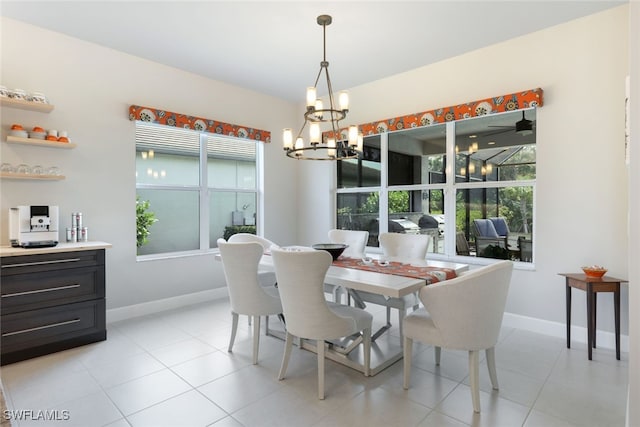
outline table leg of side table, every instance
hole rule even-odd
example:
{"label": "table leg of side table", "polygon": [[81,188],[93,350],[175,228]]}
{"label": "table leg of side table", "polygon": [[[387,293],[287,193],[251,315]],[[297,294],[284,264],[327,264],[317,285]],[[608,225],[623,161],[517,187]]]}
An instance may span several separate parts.
{"label": "table leg of side table", "polygon": [[593,318],[592,339],[592,348],[596,348],[597,323],[597,292],[593,292],[593,310],[592,314]]}
{"label": "table leg of side table", "polygon": [[595,326],[593,323],[594,318],[593,314],[594,306],[594,294],[593,289],[591,283],[587,283],[587,289],[586,287],[587,297],[587,317],[588,353],[588,359],[592,360],[593,337]]}
{"label": "table leg of side table", "polygon": [[568,283],[570,281],[567,277],[566,282],[567,282],[566,287],[566,330],[567,344],[567,348],[570,348],[571,326],[571,288]]}
{"label": "table leg of side table", "polygon": [[614,295],[614,302],[615,324],[615,329],[616,351],[616,359],[620,361],[620,283],[617,283],[615,288]]}

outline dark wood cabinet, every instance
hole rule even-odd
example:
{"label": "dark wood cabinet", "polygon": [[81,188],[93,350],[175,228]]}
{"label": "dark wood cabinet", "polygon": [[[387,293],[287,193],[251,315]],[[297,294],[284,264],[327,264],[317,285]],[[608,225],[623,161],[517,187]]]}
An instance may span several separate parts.
{"label": "dark wood cabinet", "polygon": [[2,365],[106,339],[105,284],[105,249],[42,253],[30,255],[3,256],[0,260],[2,286],[0,294],[1,334],[0,344],[1,352],[0,361]]}

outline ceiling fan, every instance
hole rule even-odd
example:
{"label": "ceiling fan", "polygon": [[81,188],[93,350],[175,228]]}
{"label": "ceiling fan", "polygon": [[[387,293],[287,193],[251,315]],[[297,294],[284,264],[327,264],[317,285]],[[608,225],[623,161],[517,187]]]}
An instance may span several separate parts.
{"label": "ceiling fan", "polygon": [[501,128],[506,128],[505,130],[497,131],[486,135],[488,136],[506,132],[513,131],[523,136],[531,134],[533,131],[534,121],[526,119],[525,115],[525,111],[523,109],[522,114],[522,119],[516,122],[514,126],[489,125],[488,127]]}

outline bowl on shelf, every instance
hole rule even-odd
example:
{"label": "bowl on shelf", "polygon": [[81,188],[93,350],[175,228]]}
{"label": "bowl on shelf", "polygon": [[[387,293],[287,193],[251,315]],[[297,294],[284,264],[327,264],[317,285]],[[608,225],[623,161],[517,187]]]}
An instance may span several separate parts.
{"label": "bowl on shelf", "polygon": [[329,252],[332,256],[334,261],[338,259],[338,258],[344,251],[349,245],[338,243],[322,243],[320,244],[316,244],[312,245],[312,248],[318,250],[323,250]]}
{"label": "bowl on shelf", "polygon": [[9,133],[11,136],[23,138],[28,138],[28,132],[24,130],[11,130]]}
{"label": "bowl on shelf", "polygon": [[600,278],[604,276],[604,275],[608,270],[600,266],[594,266],[596,265],[592,266],[581,267],[587,277]]}
{"label": "bowl on shelf", "polygon": [[29,133],[29,137],[33,139],[35,139],[44,140],[46,136],[46,132],[42,132],[32,131]]}

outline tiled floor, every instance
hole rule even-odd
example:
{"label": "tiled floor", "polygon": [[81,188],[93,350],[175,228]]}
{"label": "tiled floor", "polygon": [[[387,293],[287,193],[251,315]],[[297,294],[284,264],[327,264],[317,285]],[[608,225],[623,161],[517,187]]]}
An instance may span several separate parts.
{"label": "tiled floor", "polygon": [[[277,381],[284,343],[276,338],[261,336],[259,364],[252,366],[250,330],[246,321],[241,321],[234,352],[227,353],[231,317],[226,299],[108,325],[108,341],[98,343],[2,367],[1,374],[10,410],[57,410],[57,417],[70,419],[57,423],[39,420],[15,422],[19,426],[191,426],[477,426],[624,426],[627,390],[628,354],[617,362],[613,350],[595,349],[593,361],[587,361],[585,344],[574,343],[574,349],[566,349],[564,340],[520,330],[503,328],[496,353],[500,391],[492,391],[485,365],[481,366],[481,414],[473,414],[468,383],[466,353],[443,351],[441,366],[434,366],[432,348],[415,345],[411,389],[402,390],[402,362],[397,363],[376,376],[367,378],[357,372],[329,361],[326,368],[326,401],[317,400],[316,355],[303,350],[294,350],[285,381]],[[374,310],[375,322],[381,325],[384,315],[383,310]]]}

